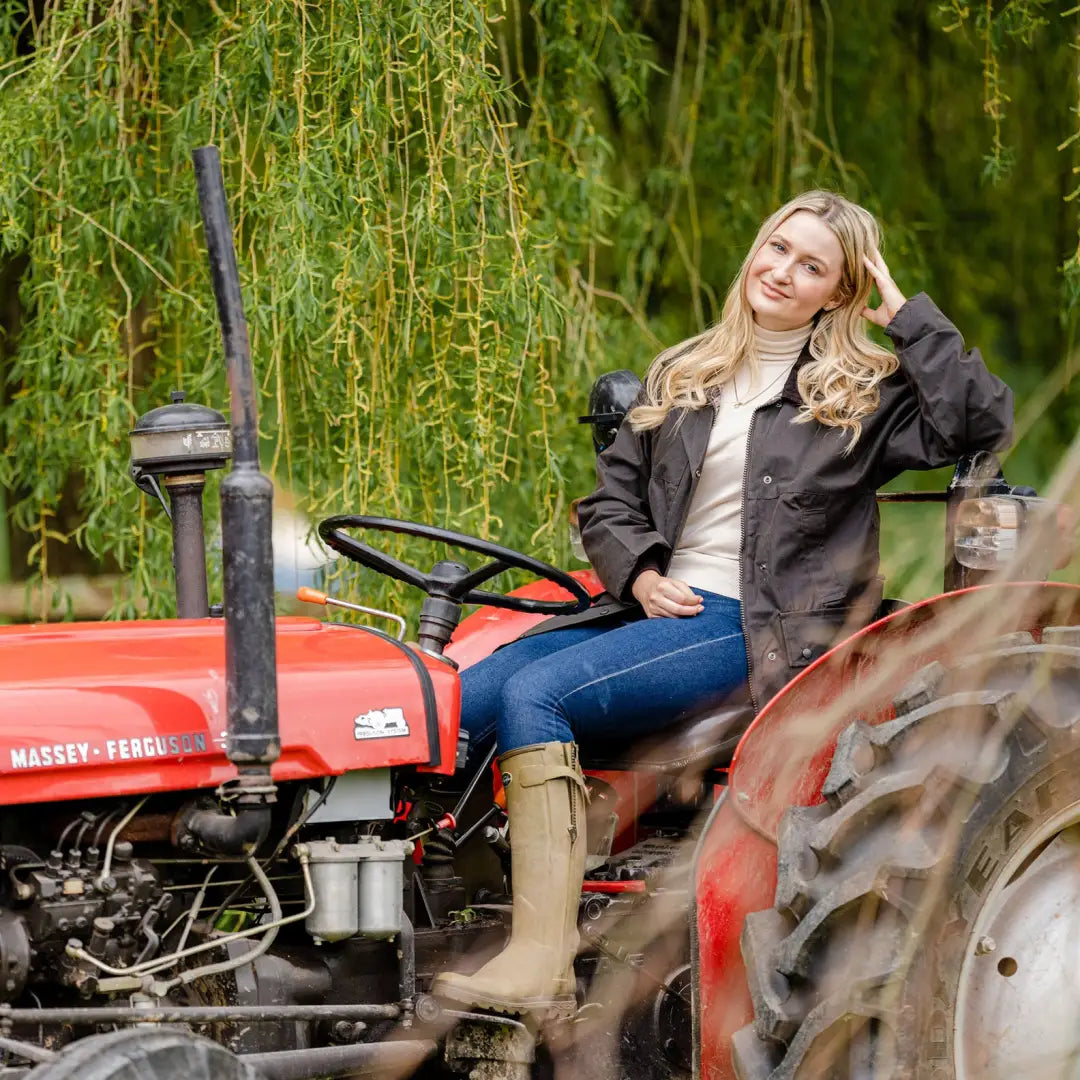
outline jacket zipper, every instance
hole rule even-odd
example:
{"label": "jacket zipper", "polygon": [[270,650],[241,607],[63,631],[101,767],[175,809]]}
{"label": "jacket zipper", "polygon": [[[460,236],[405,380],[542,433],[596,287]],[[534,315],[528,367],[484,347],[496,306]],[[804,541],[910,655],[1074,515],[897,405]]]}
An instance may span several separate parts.
{"label": "jacket zipper", "polygon": [[753,683],[753,657],[746,619],[744,597],[744,558],[745,552],[747,499],[748,487],[748,469],[750,461],[753,432],[757,414],[761,409],[772,407],[783,394],[779,394],[768,402],[762,404],[752,412],[747,434],[742,481],[742,505],[740,517],[739,588],[740,618],[747,657],[748,688],[752,707],[756,715],[759,707]]}

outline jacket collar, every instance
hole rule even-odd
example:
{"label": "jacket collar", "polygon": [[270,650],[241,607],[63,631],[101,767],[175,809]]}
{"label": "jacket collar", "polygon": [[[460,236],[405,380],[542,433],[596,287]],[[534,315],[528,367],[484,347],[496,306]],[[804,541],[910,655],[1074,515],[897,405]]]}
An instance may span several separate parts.
{"label": "jacket collar", "polygon": [[800,406],[803,402],[798,390],[797,382],[799,371],[813,359],[808,339],[791,370],[780,396],[786,401]]}
{"label": "jacket collar", "polygon": [[678,431],[688,460],[693,464],[699,465],[704,460],[715,415],[715,410],[710,404],[699,409],[685,410],[680,418]]}

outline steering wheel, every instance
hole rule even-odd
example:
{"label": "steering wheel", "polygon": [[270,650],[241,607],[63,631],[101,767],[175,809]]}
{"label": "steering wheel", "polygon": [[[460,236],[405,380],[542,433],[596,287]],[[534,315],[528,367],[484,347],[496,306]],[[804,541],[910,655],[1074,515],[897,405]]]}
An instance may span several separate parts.
{"label": "steering wheel", "polygon": [[[569,574],[542,561],[495,543],[442,528],[406,521],[361,515],[338,515],[323,519],[318,526],[319,537],[333,550],[375,571],[423,590],[427,595],[465,604],[487,605],[531,614],[566,615],[582,612],[591,605],[591,596],[585,587]],[[441,561],[427,574],[348,535],[345,529],[365,529],[438,541],[491,559],[473,571],[459,563]],[[574,600],[542,600],[486,591],[477,587],[510,567],[520,569],[553,583],[570,592]]]}

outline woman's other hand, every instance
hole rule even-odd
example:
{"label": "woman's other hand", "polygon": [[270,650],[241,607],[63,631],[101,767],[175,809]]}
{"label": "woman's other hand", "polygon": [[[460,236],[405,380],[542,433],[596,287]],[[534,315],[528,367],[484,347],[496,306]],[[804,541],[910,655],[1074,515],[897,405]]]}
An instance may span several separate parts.
{"label": "woman's other hand", "polygon": [[649,569],[642,572],[635,580],[632,587],[632,594],[642,607],[649,618],[694,616],[704,610],[702,601],[685,582],[660,575],[657,571]]}
{"label": "woman's other hand", "polygon": [[864,257],[864,262],[875,283],[882,302],[877,308],[864,307],[861,314],[870,321],[881,327],[886,327],[906,301],[906,297],[901,292],[894,281],[888,267],[879,251],[874,251],[872,258]]}

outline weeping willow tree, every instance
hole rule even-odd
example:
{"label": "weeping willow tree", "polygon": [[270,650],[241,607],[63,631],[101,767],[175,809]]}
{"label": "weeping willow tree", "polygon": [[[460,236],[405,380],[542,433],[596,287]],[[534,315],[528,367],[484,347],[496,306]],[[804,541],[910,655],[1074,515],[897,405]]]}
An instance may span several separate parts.
{"label": "weeping willow tree", "polygon": [[[0,243],[5,261],[3,461],[16,575],[31,582],[79,565],[121,572],[114,613],[129,614],[138,595],[158,614],[170,610],[167,522],[127,480],[127,433],[137,415],[182,388],[191,400],[224,403],[224,375],[190,167],[190,149],[211,141],[222,149],[259,387],[264,460],[285,499],[310,518],[344,510],[410,517],[486,535],[563,563],[565,504],[591,487],[591,450],[575,421],[595,372],[624,365],[642,371],[659,347],[710,323],[758,221],[783,198],[816,183],[842,190],[881,213],[912,287],[938,288],[946,307],[1013,363],[1038,353],[1031,384],[1058,367],[1077,294],[1076,261],[1061,293],[1062,236],[1076,233],[1068,178],[1075,130],[1077,13],[1033,1],[969,7],[882,0],[871,28],[856,0],[758,0],[735,6],[696,0],[333,0],[222,4],[211,0],[0,0]],[[1042,309],[1025,316],[1017,287],[1042,296]],[[1023,467],[1037,474],[1049,454],[1035,449]]]}
{"label": "weeping willow tree", "polygon": [[[561,113],[536,122],[558,137],[532,166],[514,122],[515,99],[493,62],[494,31],[482,5],[322,3],[237,6],[182,3],[53,4],[28,19],[23,4],[7,4],[4,27],[13,52],[6,67],[0,148],[8,166],[1,194],[4,244],[27,258],[19,289],[25,314],[8,376],[6,481],[17,493],[13,519],[33,540],[27,561],[47,576],[54,544],[74,543],[134,574],[142,593],[159,595],[168,562],[163,518],[125,486],[126,434],[138,412],[182,388],[192,399],[223,401],[223,369],[206,278],[189,158],[191,147],[210,141],[221,145],[246,287],[247,312],[262,394],[262,431],[269,470],[311,515],[333,507],[438,521],[489,534],[514,521],[513,540],[550,548],[562,490],[552,441],[567,428],[556,403],[556,380],[575,381],[560,347],[586,308],[566,285],[584,238],[600,235],[617,202],[591,161],[606,152],[595,132]],[[579,178],[555,200],[530,177],[541,170]]]}

